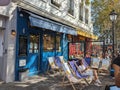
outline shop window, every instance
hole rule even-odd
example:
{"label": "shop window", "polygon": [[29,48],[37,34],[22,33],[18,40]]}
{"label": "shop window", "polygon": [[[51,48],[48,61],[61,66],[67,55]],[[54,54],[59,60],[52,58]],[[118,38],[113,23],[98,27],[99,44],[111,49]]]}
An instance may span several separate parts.
{"label": "shop window", "polygon": [[55,48],[55,37],[53,35],[49,34],[44,34],[43,39],[43,50],[46,51],[53,51]]}
{"label": "shop window", "polygon": [[77,43],[69,43],[69,57],[70,59],[75,58],[80,56],[84,56],[84,42],[81,42]]}
{"label": "shop window", "polygon": [[29,53],[38,53],[39,51],[39,35],[30,35],[30,46]]}
{"label": "shop window", "polygon": [[72,36],[70,35],[67,36],[69,42],[70,42],[74,41],[72,40]]}
{"label": "shop window", "polygon": [[26,56],[27,54],[27,37],[25,36],[21,36],[23,35],[19,36],[19,56]]}
{"label": "shop window", "polygon": [[80,47],[81,45],[80,49],[83,53],[84,51],[84,43],[83,42],[79,43],[81,44]]}
{"label": "shop window", "polygon": [[74,0],[70,0],[69,3],[69,8],[68,13],[72,15],[74,15]]}
{"label": "shop window", "polygon": [[57,51],[61,51],[61,47],[60,43],[61,39],[60,35],[57,35],[56,38],[56,49]]}

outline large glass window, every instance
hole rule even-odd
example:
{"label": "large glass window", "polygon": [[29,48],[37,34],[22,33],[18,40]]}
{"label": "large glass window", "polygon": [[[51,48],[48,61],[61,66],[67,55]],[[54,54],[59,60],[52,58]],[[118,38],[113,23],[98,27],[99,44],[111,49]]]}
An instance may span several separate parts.
{"label": "large glass window", "polygon": [[43,47],[44,51],[51,51],[55,49],[55,37],[53,35],[49,34],[44,34],[43,39]]}
{"label": "large glass window", "polygon": [[69,0],[69,8],[68,13],[72,15],[74,15],[74,0]]}
{"label": "large glass window", "polygon": [[20,35],[19,38],[19,56],[26,56],[27,54],[27,37],[25,36]]}
{"label": "large glass window", "polygon": [[55,50],[59,52],[61,51],[61,44],[60,46],[61,42],[61,35],[60,34],[56,34],[56,38],[54,35],[50,34],[44,34],[43,39],[43,50],[46,51],[51,51]]}
{"label": "large glass window", "polygon": [[78,43],[69,43],[69,56],[70,60],[71,58],[75,58],[80,56],[84,56],[84,42],[80,42]]}
{"label": "large glass window", "polygon": [[38,53],[39,51],[39,35],[32,35],[31,33],[30,38],[30,46],[29,53]]}

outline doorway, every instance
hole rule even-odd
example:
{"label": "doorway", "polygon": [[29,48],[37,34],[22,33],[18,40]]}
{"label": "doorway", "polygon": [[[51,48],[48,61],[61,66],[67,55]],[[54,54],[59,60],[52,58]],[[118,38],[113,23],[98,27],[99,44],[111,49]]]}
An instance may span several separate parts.
{"label": "doorway", "polygon": [[28,51],[28,56],[27,65],[29,69],[29,75],[38,74],[40,70],[40,34],[30,34],[29,37]]}

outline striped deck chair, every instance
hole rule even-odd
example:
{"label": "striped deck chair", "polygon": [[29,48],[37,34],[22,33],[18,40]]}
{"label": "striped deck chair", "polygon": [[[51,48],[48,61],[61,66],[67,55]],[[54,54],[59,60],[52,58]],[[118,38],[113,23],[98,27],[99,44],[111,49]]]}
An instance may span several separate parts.
{"label": "striped deck chair", "polygon": [[75,64],[77,62],[75,61],[70,61],[68,62],[71,68],[71,70],[75,76],[77,78],[82,79],[89,85],[91,81],[90,79],[89,81],[86,79],[89,79],[89,76],[87,75],[81,75],[81,74],[77,68]]}
{"label": "striped deck chair", "polygon": [[66,62],[63,56],[57,56],[57,58],[59,58],[62,63]]}
{"label": "striped deck chair", "polygon": [[59,67],[59,71],[61,75],[62,73],[62,63],[64,63],[60,61],[62,60],[58,57],[55,57],[55,64]]}
{"label": "striped deck chair", "polygon": [[59,71],[59,67],[55,64],[55,57],[48,57],[49,66],[48,67],[48,71],[53,71],[51,72],[56,73],[56,71]]}
{"label": "striped deck chair", "polygon": [[86,64],[87,63],[90,67],[91,62],[91,58],[89,57],[85,57]]}
{"label": "striped deck chair", "polygon": [[[82,59],[82,61],[85,67],[89,67],[88,63],[84,60],[86,59]],[[76,62],[77,65],[79,65],[79,59],[77,59]]]}
{"label": "striped deck chair", "polygon": [[69,82],[72,86],[73,90],[76,90],[75,86],[74,85],[74,84],[78,84],[81,85],[81,79],[77,79],[76,76],[75,78],[71,71],[68,65],[69,64],[65,62],[65,63],[62,64],[62,67],[65,73],[63,80],[63,86],[64,84],[65,76],[67,78]]}

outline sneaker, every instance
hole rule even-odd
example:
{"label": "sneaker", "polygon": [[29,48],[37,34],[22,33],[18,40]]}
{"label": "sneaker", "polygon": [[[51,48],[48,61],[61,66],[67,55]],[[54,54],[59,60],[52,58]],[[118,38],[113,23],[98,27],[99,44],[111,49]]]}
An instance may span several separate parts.
{"label": "sneaker", "polygon": [[100,84],[101,84],[101,81],[98,79],[95,81]]}
{"label": "sneaker", "polygon": [[99,86],[101,86],[99,83],[95,82],[94,85]]}

